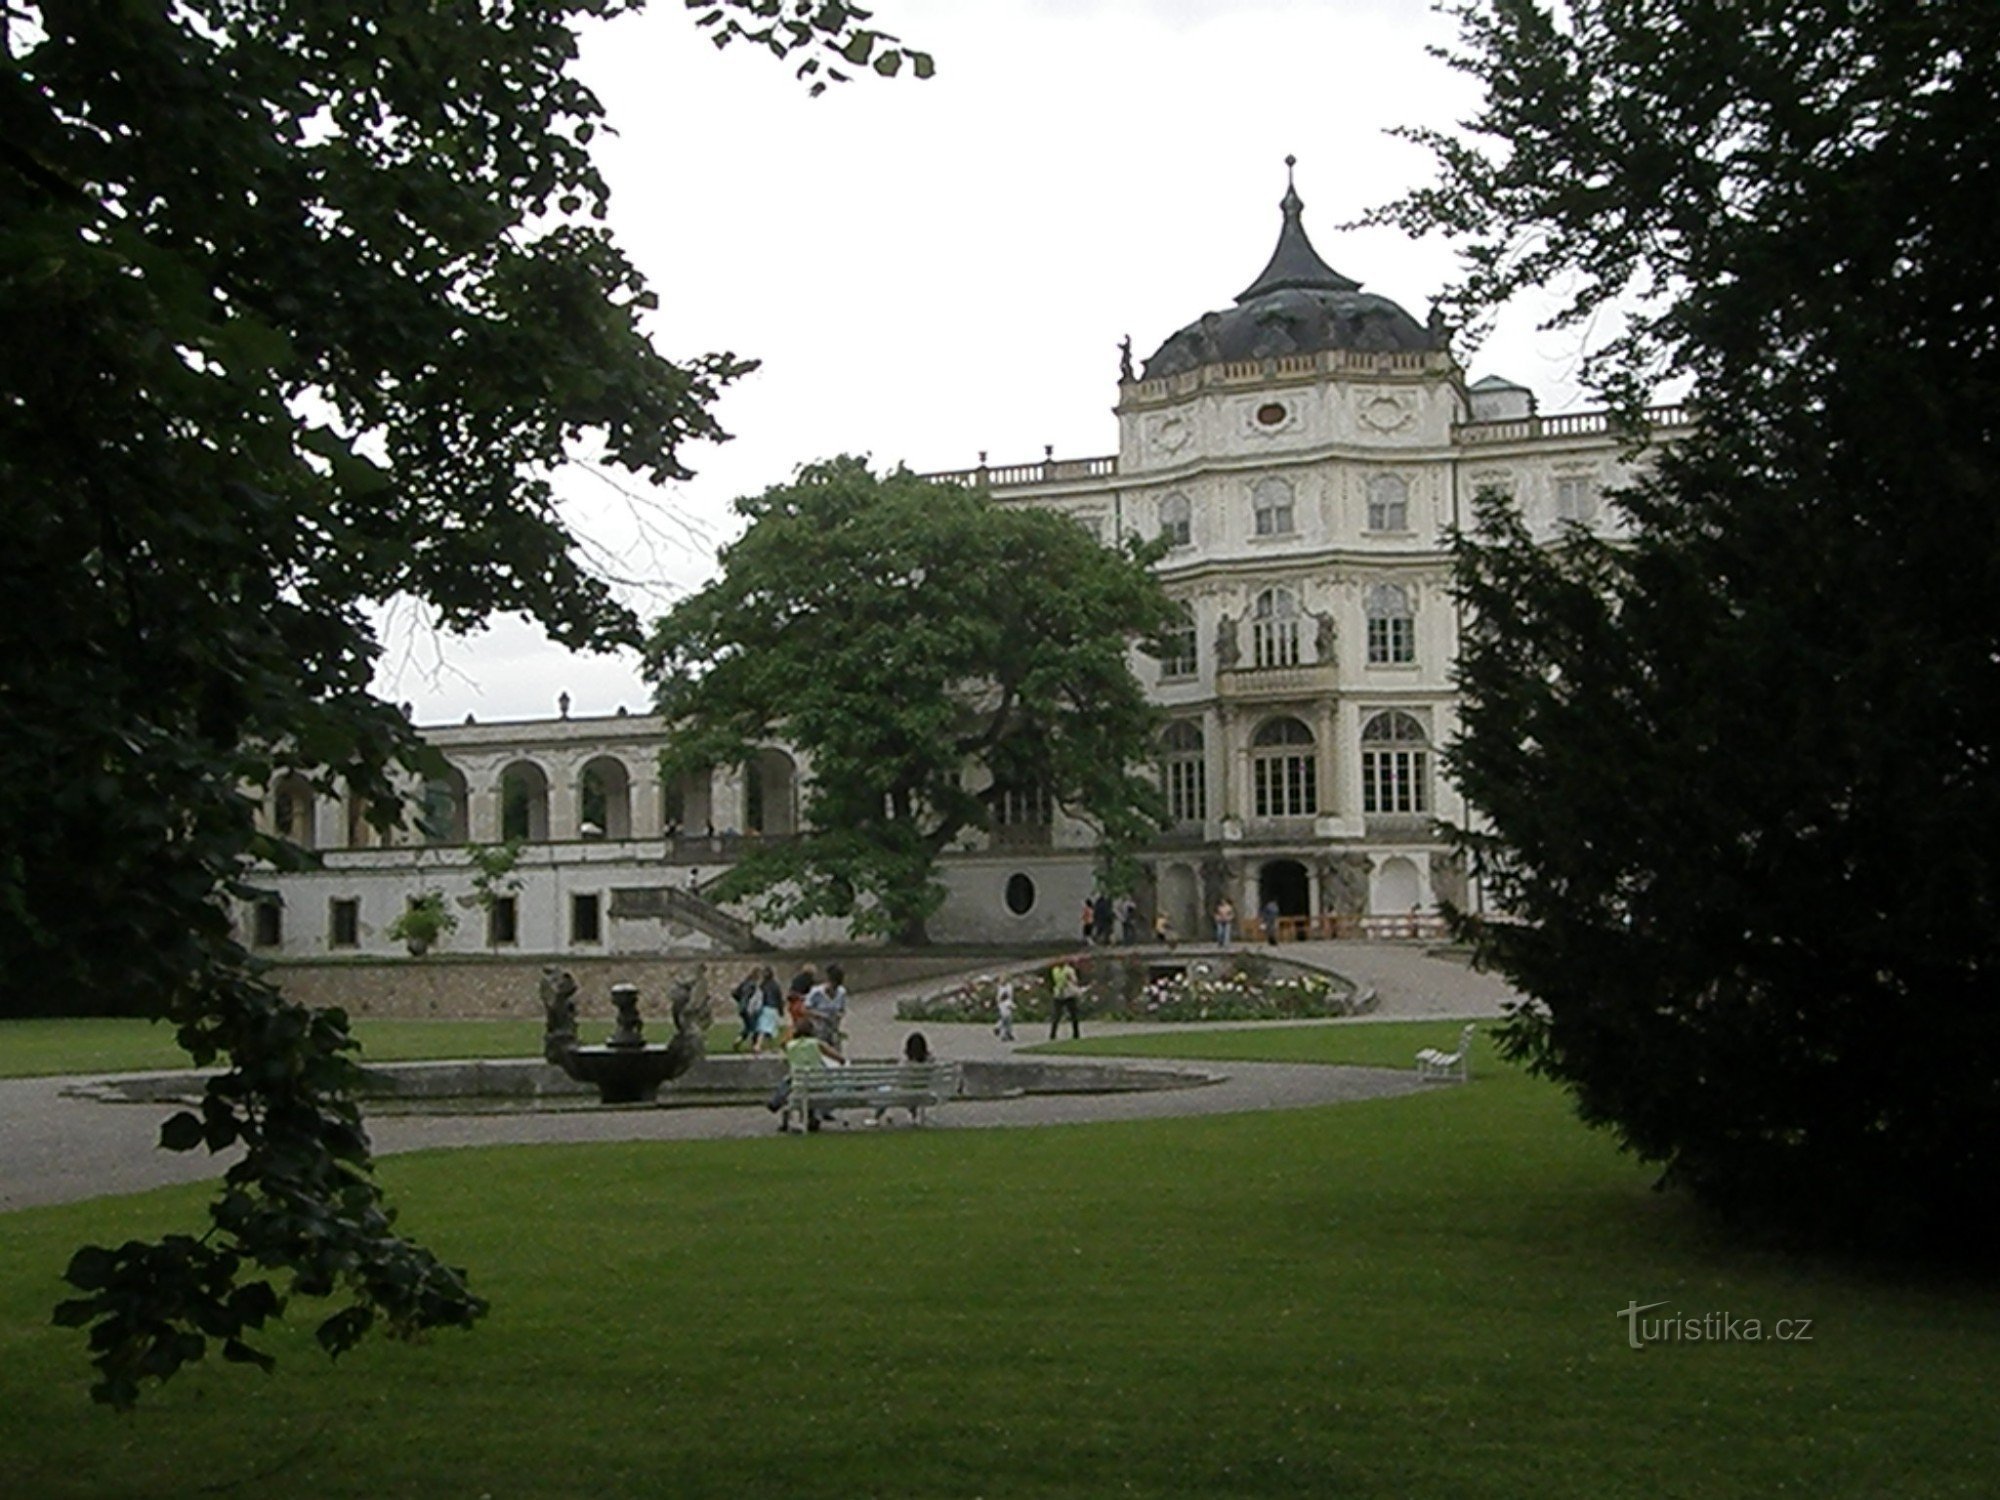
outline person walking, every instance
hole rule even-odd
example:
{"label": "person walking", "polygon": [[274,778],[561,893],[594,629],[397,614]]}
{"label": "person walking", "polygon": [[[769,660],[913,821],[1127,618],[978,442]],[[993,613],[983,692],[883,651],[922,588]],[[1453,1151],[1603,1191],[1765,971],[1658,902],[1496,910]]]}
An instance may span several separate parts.
{"label": "person walking", "polygon": [[740,1034],[732,1045],[732,1051],[739,1051],[754,1041],[761,1007],[760,972],[753,967],[733,991],[733,998],[741,1025]]}
{"label": "person walking", "polygon": [[771,967],[765,965],[760,972],[758,990],[758,1006],[751,1048],[752,1054],[762,1054],[767,1042],[775,1043],[785,1016],[785,1000]]}
{"label": "person walking", "polygon": [[1281,916],[1281,909],[1275,898],[1267,898],[1260,911],[1260,915],[1267,944],[1276,945],[1279,940],[1278,926]]}
{"label": "person walking", "polygon": [[995,1029],[996,1035],[1000,1040],[1011,1042],[1015,1040],[1014,1025],[1016,1010],[1015,986],[1011,977],[1001,977],[996,990],[997,1023]]}
{"label": "person walking", "polygon": [[1073,1039],[1080,1039],[1080,988],[1076,969],[1066,960],[1058,962],[1050,973],[1051,1001],[1050,1026],[1050,1041],[1056,1039],[1062,1017],[1066,1011],[1070,1021]]}
{"label": "person walking", "polygon": [[826,979],[808,994],[804,1008],[815,1035],[836,1049],[844,1047],[844,1023],[849,997],[844,985],[844,970],[839,963],[827,965]]}

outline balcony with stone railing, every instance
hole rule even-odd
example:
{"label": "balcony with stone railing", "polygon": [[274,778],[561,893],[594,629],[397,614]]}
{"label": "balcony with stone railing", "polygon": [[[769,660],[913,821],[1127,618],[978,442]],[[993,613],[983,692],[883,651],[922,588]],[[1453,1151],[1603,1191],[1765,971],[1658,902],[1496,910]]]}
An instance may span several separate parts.
{"label": "balcony with stone railing", "polygon": [[1275,667],[1240,667],[1219,669],[1216,675],[1218,696],[1240,701],[1264,701],[1325,696],[1336,691],[1340,682],[1335,664],[1326,662]]}
{"label": "balcony with stone railing", "polygon": [[1116,456],[1055,460],[1050,449],[1042,462],[994,466],[987,463],[982,452],[980,464],[976,468],[930,473],[922,476],[930,481],[991,489],[1074,482],[1081,480],[1115,477],[1118,469]]}
{"label": "balcony with stone railing", "polygon": [[[1453,441],[1465,445],[1488,445],[1583,437],[1623,437],[1629,430],[1609,412],[1590,412],[1467,423],[1453,427]],[[1649,431],[1682,428],[1692,425],[1693,415],[1684,405],[1665,405],[1646,409],[1644,420]]]}

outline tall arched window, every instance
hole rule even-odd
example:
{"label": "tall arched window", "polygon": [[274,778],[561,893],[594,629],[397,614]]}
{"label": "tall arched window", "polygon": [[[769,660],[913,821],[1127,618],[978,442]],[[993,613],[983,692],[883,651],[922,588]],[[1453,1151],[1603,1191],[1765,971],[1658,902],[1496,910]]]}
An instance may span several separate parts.
{"label": "tall arched window", "polygon": [[1160,503],[1160,531],[1170,547],[1185,547],[1191,545],[1191,503],[1187,495],[1176,492],[1165,497]]}
{"label": "tall arched window", "polygon": [[543,841],[548,840],[548,779],[539,765],[529,761],[519,761],[508,766],[501,775],[501,835],[506,840]]}
{"label": "tall arched window", "polygon": [[[622,840],[632,837],[630,775],[624,763],[616,757],[607,755],[594,758],[583,767],[579,779],[579,834]],[[595,835],[588,833],[586,829],[595,829]]]}
{"label": "tall arched window", "polygon": [[452,844],[468,842],[467,806],[468,802],[468,787],[463,773],[453,766],[447,766],[442,773],[427,780],[423,789],[419,828],[424,841],[431,844]]}
{"label": "tall arched window", "polygon": [[1252,490],[1254,530],[1257,536],[1284,535],[1294,531],[1294,494],[1292,484],[1284,478],[1272,476],[1258,481]]}
{"label": "tall arched window", "polygon": [[1402,532],[1408,530],[1408,484],[1402,477],[1391,474],[1378,474],[1368,479],[1366,528],[1372,532]]}
{"label": "tall arched window", "polygon": [[1415,661],[1414,617],[1407,590],[1400,585],[1378,584],[1369,589],[1365,600],[1368,663],[1372,665],[1408,664]]}
{"label": "tall arched window", "polygon": [[1254,601],[1251,616],[1254,665],[1259,668],[1295,666],[1299,661],[1299,607],[1290,590],[1275,588],[1260,593]]}
{"label": "tall arched window", "polygon": [[1308,816],[1317,812],[1316,746],[1311,730],[1296,718],[1284,717],[1268,721],[1257,730],[1253,740],[1252,758],[1254,810],[1257,817],[1287,817]]}
{"label": "tall arched window", "polygon": [[1169,724],[1161,736],[1160,744],[1162,784],[1167,800],[1169,815],[1176,823],[1200,823],[1207,816],[1204,737],[1201,727],[1193,721],[1181,720]]}
{"label": "tall arched window", "polygon": [[272,791],[271,814],[273,829],[278,835],[301,848],[310,849],[316,847],[316,795],[309,781],[297,772],[287,772],[277,780]]}
{"label": "tall arched window", "polygon": [[1161,639],[1159,647],[1160,674],[1162,678],[1181,678],[1195,676],[1198,671],[1198,647],[1195,621],[1191,607],[1184,602],[1176,605],[1178,621]]}
{"label": "tall arched window", "polygon": [[1429,812],[1428,779],[1428,741],[1422,725],[1411,715],[1398,711],[1381,712],[1368,720],[1361,731],[1363,812],[1371,814],[1421,814]]}

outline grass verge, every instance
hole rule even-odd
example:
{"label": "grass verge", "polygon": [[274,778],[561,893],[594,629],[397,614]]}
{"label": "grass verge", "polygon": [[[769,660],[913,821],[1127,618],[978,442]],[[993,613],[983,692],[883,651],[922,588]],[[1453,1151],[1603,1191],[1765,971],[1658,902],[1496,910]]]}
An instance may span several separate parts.
{"label": "grass verge", "polygon": [[[474,1274],[496,1311],[479,1331],[414,1347],[375,1344],[330,1367],[291,1329],[277,1378],[216,1365],[156,1393],[129,1419],[88,1408],[80,1339],[46,1325],[60,1267],[75,1244],[190,1227],[201,1198],[187,1189],[7,1215],[0,1243],[0,1475],[34,1500],[276,1492],[338,1497],[743,1496],[811,1488],[870,1496],[1771,1496],[1987,1495],[1996,1455],[1987,1383],[2000,1358],[2000,1299],[1985,1290],[1894,1283],[1725,1247],[1570,1114],[1561,1095],[1514,1072],[1488,1070],[1470,1086],[1306,1111],[1036,1130],[864,1132],[665,1145],[562,1146],[425,1153],[382,1164],[410,1229]],[[1621,1307],[1657,1301],[1659,1316],[1812,1319],[1809,1339],[1628,1344]],[[1323,1048],[1423,1045],[1391,1028],[1333,1026],[1223,1035],[1231,1047]],[[1179,1055],[1216,1055],[1214,1033],[1168,1037]]]}

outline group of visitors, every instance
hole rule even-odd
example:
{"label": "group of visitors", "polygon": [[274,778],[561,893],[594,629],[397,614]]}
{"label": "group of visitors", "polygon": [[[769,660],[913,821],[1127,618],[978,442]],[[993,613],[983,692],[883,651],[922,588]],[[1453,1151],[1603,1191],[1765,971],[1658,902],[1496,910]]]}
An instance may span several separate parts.
{"label": "group of visitors", "polygon": [[1114,899],[1108,893],[1100,892],[1083,901],[1081,917],[1081,938],[1086,945],[1106,946],[1116,940],[1126,946],[1138,942],[1140,915],[1139,903],[1129,894]]}
{"label": "group of visitors", "polygon": [[757,1053],[788,1048],[793,1041],[808,1037],[836,1054],[843,1045],[848,998],[842,966],[837,963],[828,965],[823,981],[813,965],[805,965],[792,979],[787,991],[780,990],[770,965],[751,970],[733,992],[742,1029],[733,1049]]}
{"label": "group of visitors", "polygon": [[[1225,895],[1216,902],[1212,915],[1215,943],[1222,947],[1230,946],[1236,934],[1237,912],[1234,904]],[[1265,941],[1274,945],[1279,941],[1279,926],[1282,914],[1279,904],[1275,899],[1267,898],[1258,913]]]}

